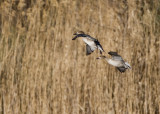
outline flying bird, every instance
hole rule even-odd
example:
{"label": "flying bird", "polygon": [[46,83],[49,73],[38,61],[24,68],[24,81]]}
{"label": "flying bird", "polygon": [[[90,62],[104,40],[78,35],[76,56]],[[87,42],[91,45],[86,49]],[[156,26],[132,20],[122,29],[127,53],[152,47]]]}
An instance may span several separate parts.
{"label": "flying bird", "polygon": [[95,49],[99,49],[100,50],[100,54],[102,54],[103,51],[104,53],[104,51],[101,45],[98,40],[94,38],[89,35],[85,34],[83,31],[79,31],[77,32],[74,34],[72,34],[76,36],[71,40],[74,40],[80,37],[82,37],[84,42],[85,42],[86,46],[86,55],[90,55]]}
{"label": "flying bird", "polygon": [[105,59],[109,64],[114,66],[122,73],[126,71],[126,69],[130,69],[132,67],[128,64],[130,63],[125,62],[121,56],[117,54],[119,53],[116,52],[111,52],[111,51],[107,53],[112,56],[112,58],[108,58],[105,56],[101,56],[96,59]]}

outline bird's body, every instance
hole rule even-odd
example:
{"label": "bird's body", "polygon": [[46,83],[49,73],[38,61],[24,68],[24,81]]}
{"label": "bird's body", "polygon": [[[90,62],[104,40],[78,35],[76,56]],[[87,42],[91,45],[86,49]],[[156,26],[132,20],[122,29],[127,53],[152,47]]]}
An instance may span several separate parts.
{"label": "bird's body", "polygon": [[98,40],[94,38],[89,35],[86,34],[82,31],[80,31],[76,33],[73,35],[77,35],[71,40],[74,40],[80,37],[82,37],[84,42],[85,42],[86,46],[86,55],[87,55],[91,54],[94,50],[98,48],[99,49],[101,54],[103,53],[101,52],[105,52],[104,51],[101,45]]}
{"label": "bird's body", "polygon": [[119,67],[123,66],[123,62],[121,61],[110,59],[108,59],[107,62],[111,65],[116,66],[114,67]]}
{"label": "bird's body", "polygon": [[87,38],[83,37],[83,41],[91,47],[93,48],[94,51],[97,47],[94,41],[90,40]]}
{"label": "bird's body", "polygon": [[106,56],[102,56],[96,59],[105,59],[109,64],[115,66],[120,72],[124,72],[127,70],[125,69],[130,69],[131,67],[128,63],[124,61],[120,55],[119,56],[117,52],[111,52],[107,53],[109,54],[113,57],[111,58],[107,58]]}
{"label": "bird's body", "polygon": [[93,40],[89,40],[88,38],[83,37],[83,41],[87,44],[91,46],[94,45],[92,46],[96,46]]}

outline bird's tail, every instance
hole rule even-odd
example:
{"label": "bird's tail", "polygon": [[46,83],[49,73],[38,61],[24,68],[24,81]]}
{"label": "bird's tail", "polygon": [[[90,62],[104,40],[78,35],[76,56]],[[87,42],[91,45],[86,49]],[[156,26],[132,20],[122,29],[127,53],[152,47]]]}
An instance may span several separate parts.
{"label": "bird's tail", "polygon": [[129,63],[125,62],[125,66],[127,69],[131,69],[131,67]]}

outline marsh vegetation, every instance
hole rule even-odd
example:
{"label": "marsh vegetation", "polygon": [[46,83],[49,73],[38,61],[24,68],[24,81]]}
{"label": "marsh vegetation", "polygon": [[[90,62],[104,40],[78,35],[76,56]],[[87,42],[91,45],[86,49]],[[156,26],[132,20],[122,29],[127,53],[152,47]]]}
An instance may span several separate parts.
{"label": "marsh vegetation", "polygon": [[[156,114],[160,113],[160,27],[160,1],[158,0],[102,0],[28,0],[1,0],[0,3],[0,112],[3,114],[35,114],[33,113],[42,114],[115,114]],[[99,55],[98,50],[88,56],[85,55],[85,44],[79,39],[72,41],[73,33],[79,30],[82,30],[94,37],[98,39],[106,52],[111,51],[117,51],[132,66],[132,70],[128,70],[123,74],[105,62],[96,60]]]}

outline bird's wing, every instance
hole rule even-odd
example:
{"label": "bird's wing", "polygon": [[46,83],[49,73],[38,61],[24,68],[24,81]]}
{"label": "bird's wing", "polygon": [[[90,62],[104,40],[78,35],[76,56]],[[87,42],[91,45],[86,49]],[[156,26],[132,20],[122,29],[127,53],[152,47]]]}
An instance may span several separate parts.
{"label": "bird's wing", "polygon": [[79,34],[75,36],[72,40],[74,40],[79,37],[87,37],[87,35],[83,34]]}
{"label": "bird's wing", "polygon": [[86,55],[90,55],[94,50],[95,49],[92,49],[87,43],[86,46]]}
{"label": "bird's wing", "polygon": [[119,56],[117,52],[113,52],[111,51],[107,53],[110,55],[113,56]]}
{"label": "bird's wing", "polygon": [[124,67],[115,67],[122,73],[126,71],[126,68]]}
{"label": "bird's wing", "polygon": [[119,53],[116,52],[108,52],[109,55],[111,55],[113,60],[123,60],[121,56],[117,54]]}
{"label": "bird's wing", "polygon": [[75,36],[72,40],[74,40],[79,37],[85,37],[90,40],[95,41],[97,40],[89,35],[83,34],[79,34]]}
{"label": "bird's wing", "polygon": [[97,39],[96,41],[94,41],[100,51],[100,53],[104,52],[104,51],[101,45]]}
{"label": "bird's wing", "polygon": [[89,35],[86,35],[86,36],[89,40],[96,41],[98,40],[94,38]]}

